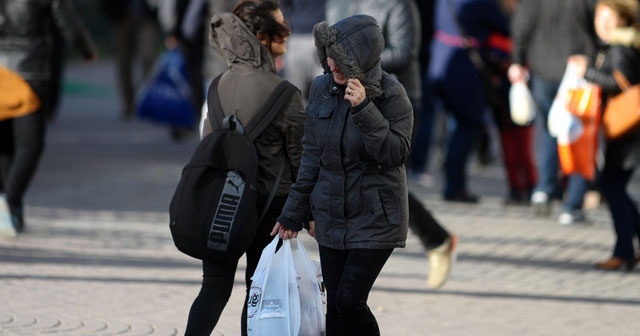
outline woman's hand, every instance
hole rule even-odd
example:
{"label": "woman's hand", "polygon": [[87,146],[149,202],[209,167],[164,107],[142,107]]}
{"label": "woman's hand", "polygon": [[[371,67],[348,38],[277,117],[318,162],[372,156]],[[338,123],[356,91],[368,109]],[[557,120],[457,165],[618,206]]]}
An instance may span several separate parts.
{"label": "woman's hand", "polygon": [[311,237],[315,237],[316,230],[315,229],[315,221],[310,221],[308,222],[309,226],[308,233]]}
{"label": "woman's hand", "polygon": [[584,77],[588,64],[589,60],[587,56],[583,55],[573,55],[568,58],[568,59],[567,63],[575,68],[577,73],[580,77]]}
{"label": "woman's hand", "polygon": [[508,77],[511,83],[513,84],[517,82],[526,82],[528,79],[528,70],[524,67],[518,64],[513,63],[509,68],[508,71]]}
{"label": "woman's hand", "polygon": [[347,82],[347,86],[346,86],[344,99],[349,101],[353,107],[360,105],[366,98],[366,92],[364,87],[359,80],[354,78],[350,78]]}
{"label": "woman's hand", "polygon": [[276,221],[276,223],[273,229],[272,228],[271,236],[273,236],[278,233],[280,238],[285,240],[295,238],[298,236],[298,232],[288,229],[280,223]]}

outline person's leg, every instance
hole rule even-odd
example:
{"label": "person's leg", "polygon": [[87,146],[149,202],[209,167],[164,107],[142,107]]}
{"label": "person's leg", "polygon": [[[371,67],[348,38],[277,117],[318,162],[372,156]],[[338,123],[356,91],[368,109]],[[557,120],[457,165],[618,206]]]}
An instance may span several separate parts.
{"label": "person's leg", "polygon": [[203,280],[201,289],[198,295],[192,304],[189,314],[186,328],[185,335],[210,335],[216,325],[223,310],[227,303],[232,291],[238,260],[220,263],[203,262]]}
{"label": "person's leg", "polygon": [[432,215],[431,213],[417,197],[410,192],[409,195],[409,226],[413,232],[417,235],[426,250],[430,250],[443,244],[450,235],[438,222]]}
{"label": "person's leg", "polygon": [[549,215],[551,196],[555,193],[558,183],[558,178],[559,160],[557,150],[557,141],[549,132],[547,124],[548,114],[559,86],[559,82],[545,80],[533,77],[531,88],[534,99],[538,107],[539,116],[538,121],[543,123],[543,129],[538,164],[539,179],[532,196],[532,202],[534,206],[534,211],[539,215]]}
{"label": "person's leg", "polygon": [[606,200],[613,223],[616,234],[616,241],[613,253],[613,256],[626,260],[634,260],[635,254],[633,240],[636,235],[637,215],[637,208],[633,201],[629,196],[626,189],[632,175],[633,170],[610,169],[605,167],[602,173],[601,180],[601,189]]}
{"label": "person's leg", "polygon": [[251,287],[251,279],[256,269],[263,250],[274,238],[270,234],[285,203],[287,198],[286,196],[276,196],[273,200],[269,208],[264,217],[258,225],[257,231],[253,243],[246,252],[246,266],[245,277],[246,291],[241,318],[242,335],[247,336],[247,311],[248,297]]}
{"label": "person's leg", "polygon": [[5,184],[8,179],[10,169],[14,154],[14,147],[13,124],[13,119],[9,119],[0,121],[0,194],[4,194]]}
{"label": "person's leg", "polygon": [[468,189],[467,180],[467,167],[470,155],[474,145],[480,133],[480,129],[478,125],[459,118],[456,118],[452,133],[449,142],[444,166],[445,172],[445,187],[443,193],[445,200],[455,200],[474,203],[478,201],[477,196],[470,194]]}
{"label": "person's leg", "polygon": [[392,253],[393,249],[376,250],[370,249],[358,249],[339,251],[320,246],[320,255],[324,282],[327,289],[327,336],[346,335],[361,335],[365,336],[380,335],[380,331],[375,317],[370,310],[367,304],[369,293],[382,268]]}
{"label": "person's leg", "polygon": [[18,118],[13,119],[13,129],[15,150],[4,186],[4,191],[8,205],[14,218],[17,231],[21,231],[24,225],[23,218],[23,200],[27,190],[35,174],[43,152],[45,144],[45,138],[46,116],[42,108],[35,112]]}
{"label": "person's leg", "polygon": [[410,167],[412,173],[419,174],[425,173],[428,169],[433,133],[436,107],[433,100],[434,96],[429,81],[425,78],[429,75],[425,71],[423,82],[423,93],[419,111],[418,117],[415,121],[417,125],[412,138],[411,157]]}
{"label": "person's leg", "polygon": [[121,117],[125,118],[129,118],[133,116],[134,85],[133,78],[133,60],[135,49],[135,34],[132,27],[134,26],[131,18],[125,18],[114,25],[114,41],[115,47],[116,69],[118,85],[122,102],[122,106]]}

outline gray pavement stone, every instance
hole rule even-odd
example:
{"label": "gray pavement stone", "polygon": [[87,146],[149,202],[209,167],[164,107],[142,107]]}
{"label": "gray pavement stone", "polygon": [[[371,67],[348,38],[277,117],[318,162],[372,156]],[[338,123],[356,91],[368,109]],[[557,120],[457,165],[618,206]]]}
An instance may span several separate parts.
{"label": "gray pavement stone", "polygon": [[[182,167],[195,147],[195,138],[180,144],[172,143],[165,128],[139,121],[122,122],[119,117],[110,61],[93,64],[69,64],[67,82],[88,87],[81,92],[67,91],[63,99],[59,117],[50,127],[46,152],[27,198],[27,232],[14,240],[0,240],[0,335],[183,335],[189,308],[200,287],[201,271],[198,261],[183,255],[174,248],[168,229],[168,204]],[[640,312],[640,273],[603,272],[593,269],[592,262],[609,256],[614,238],[605,206],[587,211],[592,224],[561,227],[554,218],[534,218],[527,208],[502,207],[501,196],[505,189],[502,168],[495,164],[483,170],[474,169],[471,179],[474,190],[483,195],[482,203],[475,206],[445,203],[440,200],[438,180],[433,188],[412,187],[437,218],[460,238],[457,263],[450,281],[440,290],[426,289],[428,266],[423,249],[415,236],[410,235],[406,247],[395,251],[373,288],[369,301],[384,335],[492,335],[639,335],[640,320],[634,317]],[[239,335],[241,307],[244,293],[243,260],[236,275],[234,291],[213,335]],[[302,238],[312,256],[317,258],[317,250],[312,239],[303,234]],[[632,192],[640,193],[638,178],[632,184]]]}

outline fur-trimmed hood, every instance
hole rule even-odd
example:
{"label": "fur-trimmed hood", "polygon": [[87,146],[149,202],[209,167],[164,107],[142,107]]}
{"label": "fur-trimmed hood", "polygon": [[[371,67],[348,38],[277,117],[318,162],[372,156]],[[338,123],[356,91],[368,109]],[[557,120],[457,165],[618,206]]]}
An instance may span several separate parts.
{"label": "fur-trimmed hood", "polygon": [[221,57],[225,59],[229,67],[247,67],[264,71],[276,72],[275,63],[269,51],[235,14],[229,13],[215,14],[211,20],[211,32],[209,40],[213,48]]}
{"label": "fur-trimmed hood", "polygon": [[624,27],[622,28],[615,29],[613,33],[609,42],[610,45],[617,45],[630,46],[640,50],[640,30],[635,27]]}
{"label": "fur-trimmed hood", "polygon": [[385,44],[382,32],[375,18],[367,15],[355,15],[346,18],[330,26],[325,21],[314,25],[314,36],[318,58],[326,73],[331,73],[327,61],[327,55],[331,56],[344,75],[350,78],[357,78],[365,87],[367,96],[374,99],[382,95],[381,83],[382,73],[380,62],[380,56]]}

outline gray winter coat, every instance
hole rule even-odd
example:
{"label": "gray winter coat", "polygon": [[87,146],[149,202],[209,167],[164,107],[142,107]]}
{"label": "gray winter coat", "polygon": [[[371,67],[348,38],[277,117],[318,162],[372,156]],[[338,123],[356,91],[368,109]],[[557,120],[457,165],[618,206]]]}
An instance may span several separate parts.
{"label": "gray winter coat", "polygon": [[[408,228],[408,196],[405,162],[409,154],[413,118],[411,104],[402,85],[380,68],[380,53],[384,45],[380,29],[373,17],[358,15],[343,20],[330,27],[325,23],[316,25],[314,32],[319,58],[327,73],[316,78],[311,86],[303,144],[304,151],[297,181],[292,187],[288,200],[279,219],[280,223],[292,230],[300,230],[311,214],[315,221],[317,242],[322,246],[341,250],[358,248],[381,249],[404,247]],[[346,76],[359,79],[365,87],[368,99],[353,109],[344,97],[346,88],[335,83],[327,65],[326,49]]]}
{"label": "gray winter coat", "polygon": [[[218,92],[222,109],[225,115],[235,114],[244,125],[256,114],[282,79],[276,75],[274,60],[269,51],[243,23],[238,17],[230,13],[213,16],[211,23],[211,44],[218,54],[226,60],[228,68],[221,76],[218,86]],[[256,140],[257,151],[260,158],[258,182],[259,194],[264,197],[269,193],[279,169],[283,149],[288,160],[276,194],[277,196],[286,195],[297,174],[302,150],[301,140],[304,129],[304,107],[301,95],[298,90],[283,111],[277,115],[272,123]],[[203,137],[212,131],[208,117],[203,124]]]}

